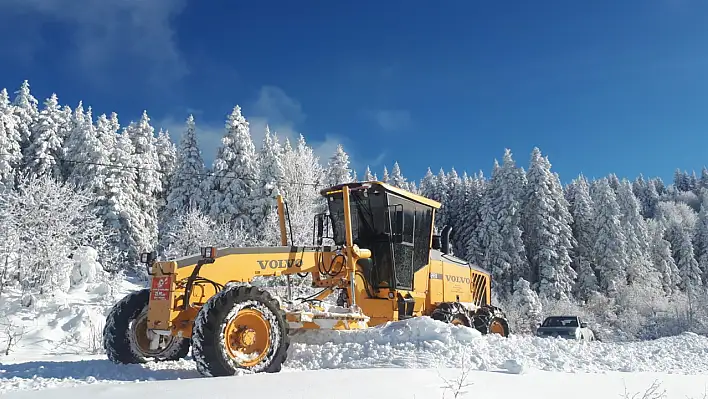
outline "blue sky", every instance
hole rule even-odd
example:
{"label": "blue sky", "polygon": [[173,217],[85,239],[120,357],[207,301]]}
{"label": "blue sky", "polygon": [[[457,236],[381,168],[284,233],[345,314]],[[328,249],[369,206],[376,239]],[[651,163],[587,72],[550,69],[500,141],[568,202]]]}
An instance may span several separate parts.
{"label": "blue sky", "polygon": [[398,161],[407,177],[421,179],[427,167],[490,172],[494,158],[501,159],[505,147],[511,148],[518,163],[526,167],[533,146],[539,146],[566,182],[580,173],[594,178],[613,172],[633,179],[638,173],[670,179],[675,168],[700,171],[705,162],[708,134],[708,2],[693,0],[494,2],[451,0],[434,5],[420,1],[231,1],[199,2],[195,0],[0,0],[0,85],[13,92],[25,78],[40,101],[55,91],[61,102],[74,107],[80,99],[97,113],[117,112],[122,123],[137,118],[145,108],[157,126],[168,127],[176,140],[187,114],[194,112],[205,157],[212,161],[227,113],[238,103],[252,122],[256,141],[266,121],[282,135],[303,134],[322,156],[329,156],[338,142],[342,142],[360,173],[368,163],[380,176],[383,166]]}

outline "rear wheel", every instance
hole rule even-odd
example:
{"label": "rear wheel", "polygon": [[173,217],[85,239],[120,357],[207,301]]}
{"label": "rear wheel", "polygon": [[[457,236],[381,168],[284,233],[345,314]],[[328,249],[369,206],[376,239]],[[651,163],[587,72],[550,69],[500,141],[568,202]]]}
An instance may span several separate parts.
{"label": "rear wheel", "polygon": [[288,327],[284,312],[268,292],[256,287],[246,286],[230,286],[210,298],[200,311],[195,321],[192,336],[192,356],[196,362],[198,371],[206,376],[225,376],[234,375],[239,369],[255,372],[278,372],[286,358],[289,345]]}
{"label": "rear wheel", "polygon": [[150,339],[147,328],[147,310],[149,298],[149,289],[144,289],[127,295],[113,307],[107,318],[103,333],[103,345],[108,358],[115,363],[130,364],[147,362],[151,360],[162,361],[175,360],[185,357],[190,350],[189,339],[180,338],[169,335],[160,337],[159,348],[150,350]]}
{"label": "rear wheel", "polygon": [[483,334],[497,334],[507,338],[510,332],[508,322],[505,316],[500,309],[492,306],[483,306],[476,311],[473,315],[473,319],[474,327]]}

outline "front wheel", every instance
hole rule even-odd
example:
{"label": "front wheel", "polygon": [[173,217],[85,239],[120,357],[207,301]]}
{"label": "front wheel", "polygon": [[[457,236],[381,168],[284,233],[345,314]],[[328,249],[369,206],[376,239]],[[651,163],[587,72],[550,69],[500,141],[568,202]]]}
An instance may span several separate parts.
{"label": "front wheel", "polygon": [[239,369],[254,372],[278,372],[286,358],[289,345],[289,333],[284,311],[280,309],[278,302],[266,291],[253,286],[230,286],[211,297],[200,310],[195,321],[192,336],[192,356],[196,363],[198,371],[205,376],[233,376]]}
{"label": "front wheel", "polygon": [[103,332],[103,346],[109,359],[115,363],[126,364],[145,363],[151,360],[162,361],[176,360],[186,357],[190,349],[189,340],[172,336],[160,336],[160,344],[157,349],[151,350],[147,326],[147,310],[149,299],[149,289],[144,289],[127,295],[113,307],[106,319],[106,323]]}

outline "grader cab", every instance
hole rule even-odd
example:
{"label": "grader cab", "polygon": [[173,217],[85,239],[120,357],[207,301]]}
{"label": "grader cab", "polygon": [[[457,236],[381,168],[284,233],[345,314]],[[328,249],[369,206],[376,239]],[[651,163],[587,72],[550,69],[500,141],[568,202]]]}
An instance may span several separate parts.
{"label": "grader cab", "polygon": [[[278,197],[278,211],[280,218],[281,247],[204,248],[200,254],[164,261],[155,261],[154,254],[142,254],[141,259],[146,265],[151,278],[150,288],[129,294],[113,307],[104,329],[104,345],[109,359],[117,363],[137,363],[152,360],[175,360],[186,356],[190,348],[198,370],[207,377],[233,375],[239,368],[256,372],[277,372],[286,359],[290,333],[297,330],[326,329],[360,329],[415,317],[427,316],[445,322],[474,328],[485,334],[491,333],[509,336],[508,324],[502,311],[491,304],[491,277],[490,272],[450,255],[449,227],[439,235],[433,235],[435,213],[440,203],[380,182],[344,183],[321,191],[329,212],[314,217],[313,246],[296,246],[288,243],[287,214],[282,198]],[[293,299],[290,285],[291,277],[311,275],[313,287],[322,288],[318,294],[303,299]],[[287,276],[288,292],[284,298],[274,297],[267,288],[252,285],[256,277]],[[314,304],[338,292],[337,305],[328,307]],[[326,238],[332,243],[323,245]]]}

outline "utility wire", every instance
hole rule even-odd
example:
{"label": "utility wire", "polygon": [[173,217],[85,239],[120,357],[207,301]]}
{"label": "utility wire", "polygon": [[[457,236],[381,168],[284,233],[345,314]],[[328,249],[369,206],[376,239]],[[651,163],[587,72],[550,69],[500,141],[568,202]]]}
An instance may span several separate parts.
{"label": "utility wire", "polygon": [[[82,164],[99,166],[103,166],[111,168],[145,170],[152,171],[164,174],[168,174],[169,172],[163,170],[145,167],[120,165],[118,164],[110,164],[93,162],[81,161],[52,157],[55,161],[77,164]],[[216,177],[228,179],[238,179],[256,182],[259,183],[270,183],[270,182],[262,179],[258,179],[236,176],[218,176],[214,173],[187,173],[183,172],[179,175],[189,176],[208,177]],[[316,188],[322,186],[319,180],[315,182],[304,182],[284,181],[284,183],[295,185],[312,186]],[[45,159],[47,158],[35,157],[33,158],[22,158],[33,160]],[[12,154],[0,153],[0,156],[13,156]]]}

